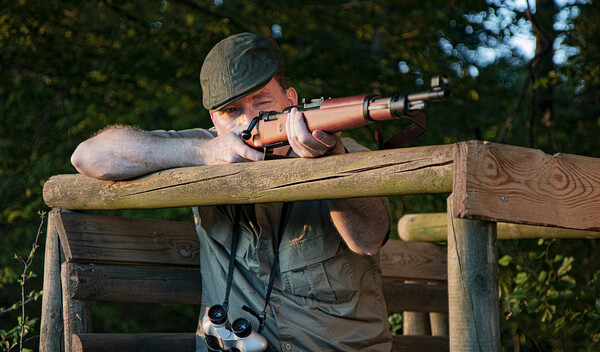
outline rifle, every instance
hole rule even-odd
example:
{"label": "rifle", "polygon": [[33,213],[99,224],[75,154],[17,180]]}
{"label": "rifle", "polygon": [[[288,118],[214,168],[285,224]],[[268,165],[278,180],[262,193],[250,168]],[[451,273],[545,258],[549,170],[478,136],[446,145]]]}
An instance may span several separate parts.
{"label": "rifle", "polygon": [[[376,138],[381,149],[397,148],[420,136],[425,130],[425,115],[422,110],[426,108],[427,102],[436,102],[450,98],[452,94],[448,89],[449,79],[446,75],[438,75],[431,78],[431,90],[417,93],[400,94],[389,97],[380,97],[376,95],[361,95],[338,98],[320,99],[303,99],[300,105],[287,107],[282,112],[272,111],[263,111],[251,121],[247,129],[241,132],[240,136],[250,146],[256,148],[271,148],[287,144],[288,139],[285,128],[287,116],[292,108],[296,107],[299,111],[303,112],[309,131],[320,130],[330,133],[334,133],[355,128],[373,123],[378,123],[378,134]],[[378,122],[400,118],[407,119],[413,123],[402,130],[388,141],[382,143],[382,132]]]}

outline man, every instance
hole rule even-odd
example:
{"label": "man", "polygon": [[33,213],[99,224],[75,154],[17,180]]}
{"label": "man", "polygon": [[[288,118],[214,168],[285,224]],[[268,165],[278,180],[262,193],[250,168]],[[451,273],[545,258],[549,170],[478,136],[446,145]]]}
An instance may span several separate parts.
{"label": "man", "polygon": [[[205,334],[212,335],[205,316],[210,307],[229,300],[228,313],[230,319],[241,317],[249,318],[256,331],[260,321],[247,312],[265,313],[263,336],[267,338],[270,349],[282,351],[364,350],[389,351],[391,346],[377,254],[389,231],[389,213],[384,198],[370,198],[233,206],[217,206],[197,207],[193,209],[199,237],[202,279],[202,314],[198,328],[197,351],[206,351]],[[283,56],[277,47],[267,39],[250,33],[232,35],[218,43],[206,57],[200,75],[204,105],[209,111],[216,130],[155,131],[148,132],[128,127],[109,128],[79,145],[72,157],[72,163],[82,174],[101,179],[120,180],[175,167],[258,161],[264,160],[263,152],[250,148],[238,135],[260,111],[280,111],[299,102],[296,90],[288,85],[283,73],[284,67]],[[344,145],[337,134],[308,130],[301,113],[293,108],[288,117],[286,128],[290,147],[278,148],[275,153],[310,158],[347,152],[361,147],[351,143]],[[239,242],[230,256],[234,232]]]}

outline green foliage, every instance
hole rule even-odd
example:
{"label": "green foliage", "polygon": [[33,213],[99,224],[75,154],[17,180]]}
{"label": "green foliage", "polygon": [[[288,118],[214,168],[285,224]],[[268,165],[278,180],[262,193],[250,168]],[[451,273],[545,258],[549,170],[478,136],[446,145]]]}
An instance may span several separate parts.
{"label": "green foliage", "polygon": [[[20,315],[17,319],[17,325],[8,331],[0,329],[0,351],[11,351],[19,346],[21,337],[29,334],[33,331],[35,326],[38,322],[39,318],[30,318],[26,316],[23,324],[22,319]],[[34,351],[31,349],[27,348],[23,348],[19,351]],[[24,333],[21,336],[23,330]]]}
{"label": "green foliage", "polygon": [[34,328],[40,318],[31,318],[25,314],[25,307],[27,303],[38,300],[42,296],[42,291],[31,291],[26,296],[26,283],[31,279],[37,277],[35,273],[29,270],[33,262],[36,251],[38,247],[37,242],[42,231],[42,226],[44,223],[45,212],[40,212],[41,221],[30,252],[26,259],[15,253],[14,258],[20,262],[23,267],[22,275],[18,276],[9,268],[5,268],[2,270],[5,276],[0,277],[0,282],[5,283],[12,283],[16,281],[20,285],[21,297],[20,301],[7,308],[0,307],[0,316],[12,311],[15,311],[20,308],[20,314],[17,318],[17,325],[7,331],[0,328],[0,349],[3,351],[9,351],[18,346],[20,351],[30,351],[30,349],[23,347],[24,339],[27,335],[34,331]]}
{"label": "green foliage", "polygon": [[502,331],[505,337],[503,347],[509,351],[515,341],[530,347],[534,347],[540,350],[585,351],[594,351],[600,347],[599,335],[600,331],[598,298],[600,294],[600,268],[590,265],[597,262],[597,245],[588,246],[589,240],[574,241],[540,240],[538,241],[519,241],[519,251],[514,253],[505,248],[500,250],[506,252],[499,260],[500,299],[504,314]]}
{"label": "green foliage", "polygon": [[[600,60],[598,20],[600,13],[598,2],[570,2],[559,8],[539,7],[534,16],[545,24],[567,13],[564,29],[552,29],[551,34],[576,51],[568,60],[531,80],[533,64],[506,44],[529,22],[524,11],[511,9],[502,1],[338,1],[242,1],[180,0],[152,2],[122,1],[19,1],[5,2],[0,17],[0,203],[0,306],[9,307],[21,298],[14,252],[25,258],[37,224],[37,210],[46,209],[41,195],[44,182],[53,175],[76,172],[68,161],[77,144],[99,130],[113,124],[137,125],[145,129],[181,129],[210,126],[209,114],[202,108],[198,80],[202,59],[215,42],[232,33],[251,31],[275,37],[287,59],[287,72],[302,97],[335,97],[367,93],[386,95],[428,88],[426,83],[434,74],[449,73],[454,99],[428,107],[428,132],[410,145],[436,145],[471,139],[482,139],[542,149],[548,153],[563,152],[599,157],[600,153]],[[598,348],[600,317],[598,295],[600,262],[595,241],[536,242],[506,242],[500,257],[501,299],[506,318],[503,325],[503,346],[530,346],[534,349],[584,350]],[[445,194],[391,198],[394,220],[405,213],[445,211]],[[190,220],[189,209],[109,212],[128,216],[165,217],[175,220]],[[140,326],[116,319],[115,309],[107,308],[95,319],[114,331],[124,326],[136,331]],[[552,115],[547,120],[539,109],[534,92],[551,89]],[[372,126],[347,132],[362,143],[374,149]],[[17,318],[13,313],[0,315],[0,327],[7,334]],[[195,315],[167,307],[164,321],[176,324],[178,314]],[[504,54],[486,62],[480,54],[487,49],[503,49]],[[384,124],[387,137],[406,125],[401,121]],[[32,301],[28,307],[31,316],[40,311],[39,302]],[[43,260],[34,261],[30,271],[41,273]],[[30,281],[34,293],[41,290],[40,279]],[[30,318],[25,325],[30,326],[36,318]]]}
{"label": "green foliage", "polygon": [[400,335],[402,334],[403,322],[403,317],[402,312],[394,312],[389,314],[388,315],[388,320],[390,327],[390,332],[394,335]]}

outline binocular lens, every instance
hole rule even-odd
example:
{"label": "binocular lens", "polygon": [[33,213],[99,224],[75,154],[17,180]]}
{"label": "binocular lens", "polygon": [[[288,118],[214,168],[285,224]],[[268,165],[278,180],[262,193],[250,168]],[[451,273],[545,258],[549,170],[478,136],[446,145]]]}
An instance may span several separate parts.
{"label": "binocular lens", "polygon": [[238,318],[233,322],[232,326],[232,330],[236,337],[242,338],[246,337],[250,335],[252,331],[252,327],[248,319],[242,318]]}
{"label": "binocular lens", "polygon": [[212,324],[220,325],[226,322],[227,320],[227,313],[223,306],[219,305],[214,305],[209,309],[208,314],[209,319]]}

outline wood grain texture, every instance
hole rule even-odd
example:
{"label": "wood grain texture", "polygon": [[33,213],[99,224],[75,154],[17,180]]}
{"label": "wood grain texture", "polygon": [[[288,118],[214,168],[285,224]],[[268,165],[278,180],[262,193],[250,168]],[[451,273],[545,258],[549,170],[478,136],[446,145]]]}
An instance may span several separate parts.
{"label": "wood grain texture", "polygon": [[51,208],[72,209],[112,209],[157,208],[223,204],[241,204],[307,200],[432,193],[451,192],[454,151],[455,145],[444,145],[357,153],[310,159],[300,158],[259,162],[183,168],[166,170],[133,180],[116,182],[97,180],[80,175],[60,175],[51,177],[44,185],[44,200]]}
{"label": "wood grain texture", "polygon": [[447,313],[432,312],[429,314],[431,325],[431,334],[434,336],[440,336],[449,337],[449,322]]}
{"label": "wood grain texture", "polygon": [[[89,301],[96,300],[131,302],[199,304],[201,291],[197,237],[192,223],[186,223],[85,214],[68,211],[54,211],[55,227],[63,242],[67,259],[61,268],[65,326],[65,343],[68,348],[77,351],[155,350],[186,351],[194,346],[194,334],[91,334]],[[383,249],[381,257],[385,273],[384,294],[389,308],[403,311],[448,312],[445,248],[427,243],[409,243],[391,239]],[[395,350],[418,351],[448,350],[448,339],[432,338],[394,338]],[[396,280],[417,280],[424,283],[403,283]],[[436,281],[436,284],[426,284],[427,281]]]}
{"label": "wood grain texture", "polygon": [[403,315],[403,335],[431,336],[431,329],[430,325],[429,314],[422,312],[405,311]]}
{"label": "wood grain texture", "polygon": [[101,265],[67,264],[67,276],[69,280],[70,299],[102,301],[144,303],[191,304],[197,305],[201,304],[201,297],[202,287],[199,267],[195,269],[140,267],[113,265]]}
{"label": "wood grain texture", "polygon": [[[446,213],[428,213],[424,214],[407,214],[400,218],[398,222],[398,233],[400,238],[405,241],[434,242],[443,242],[447,240],[447,217]],[[600,232],[596,231],[577,230],[562,228],[541,226],[504,223],[497,223],[497,235],[499,240],[518,239],[536,239],[540,238],[549,239],[587,239],[600,238]]]}
{"label": "wood grain texture", "polygon": [[198,240],[193,223],[161,220],[140,219],[66,212],[59,213],[60,222],[59,233],[67,261],[81,263],[130,263],[158,265],[186,265],[192,267],[197,267],[199,263],[199,255]]}
{"label": "wood grain texture", "polygon": [[381,248],[380,255],[380,259],[383,279],[394,280],[431,282],[446,282],[447,278],[447,261],[446,250],[444,247],[429,243],[410,242],[397,240],[390,240]]}
{"label": "wood grain texture", "polygon": [[447,337],[431,336],[417,336],[393,335],[393,346],[391,352],[446,352],[450,350],[449,345],[449,340]]}
{"label": "wood grain texture", "polygon": [[167,352],[195,352],[195,333],[150,333],[128,334],[111,333],[97,334],[82,334],[73,335],[73,352],[114,352],[129,351],[133,352],[140,351]]}
{"label": "wood grain texture", "polygon": [[59,352],[65,350],[62,348],[63,340],[63,320],[62,303],[60,263],[60,245],[58,233],[56,229],[57,216],[56,211],[51,211],[48,217],[48,221],[44,262],[44,274],[41,321],[40,328],[40,352]]}
{"label": "wood grain texture", "polygon": [[536,225],[554,226],[575,229],[600,231],[600,159],[566,154],[548,155],[538,150],[484,142],[472,141],[458,144],[453,183],[454,211],[457,217],[464,218]]}
{"label": "wood grain texture", "polygon": [[[486,352],[500,352],[500,329],[498,293],[498,273],[495,224],[491,222],[456,218],[449,211],[448,216],[448,272],[449,326],[450,348],[451,352],[467,352],[471,351]],[[448,199],[449,206],[453,200]]]}
{"label": "wood grain texture", "polygon": [[383,292],[388,311],[399,312],[433,312],[448,313],[448,287],[444,284],[434,284],[410,283],[387,281],[383,281]]}
{"label": "wood grain texture", "polygon": [[[73,352],[110,352],[133,351],[174,352],[193,352],[195,349],[195,334],[191,333],[155,333],[151,334],[147,333],[137,334],[116,334],[78,334],[73,337]],[[449,341],[447,337],[408,336],[396,335],[393,338],[393,343],[392,352],[444,352],[449,351]]]}
{"label": "wood grain texture", "polygon": [[62,301],[63,305],[64,337],[64,343],[65,351],[72,351],[73,345],[73,338],[74,334],[85,333],[92,333],[92,328],[91,307],[90,302],[70,299],[68,292],[70,292],[66,266],[68,263],[64,262],[61,266]]}

